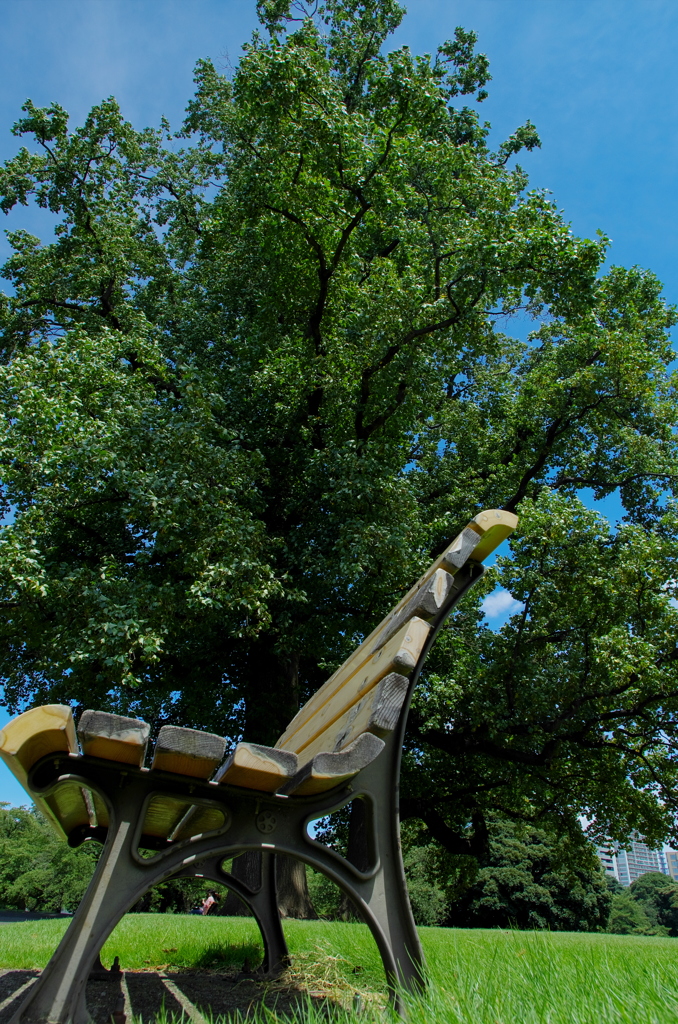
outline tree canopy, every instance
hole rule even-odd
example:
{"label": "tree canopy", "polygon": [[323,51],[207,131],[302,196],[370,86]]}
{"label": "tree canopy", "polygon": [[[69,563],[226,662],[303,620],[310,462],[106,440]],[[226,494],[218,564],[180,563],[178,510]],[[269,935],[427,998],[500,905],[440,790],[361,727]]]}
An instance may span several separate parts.
{"label": "tree canopy", "polygon": [[10,807],[3,803],[0,807],[0,906],[6,909],[59,913],[63,910],[72,912],[76,910],[88,885],[96,863],[99,848],[90,843],[75,851],[57,838],[51,826],[40,814],[22,807]]}
{"label": "tree canopy", "polygon": [[[57,700],[210,730],[263,743],[274,741],[298,707],[379,620],[469,518],[485,506],[518,511],[522,525],[510,553],[465,602],[438,643],[419,691],[407,743],[402,809],[450,851],[487,859],[490,812],[579,834],[578,813],[594,818],[601,836],[624,840],[634,829],[656,842],[674,830],[677,673],[675,582],[676,395],[668,330],[677,321],[652,273],[637,268],[604,270],[606,238],[577,239],[545,191],[531,188],[515,156],[540,144],[535,128],[526,123],[493,152],[474,101],[483,100],[490,73],[472,32],[461,29],[432,56],[387,47],[404,12],[394,0],[326,0],[299,16],[299,3],[259,2],[260,27],[231,74],[199,60],[184,125],[139,131],[126,121],[113,98],[102,101],[75,129],[59,104],[37,109],[29,100],[13,131],[28,142],[0,171],[0,205],[5,212],[34,201],[58,220],[54,241],[13,231],[0,308],[0,500],[5,517],[0,536],[0,670],[8,708]],[[523,611],[496,633],[483,621],[478,601],[499,583],[523,603]],[[582,487],[600,498],[619,490],[628,520],[616,531],[580,502]]]}
{"label": "tree canopy", "polygon": [[674,937],[678,936],[678,883],[659,872],[649,872],[642,875],[625,890],[619,885],[613,895],[610,915],[607,931],[621,934],[668,935]]}
{"label": "tree canopy", "polygon": [[480,870],[474,881],[451,905],[447,923],[459,927],[491,927],[577,931],[601,931],[607,923],[612,898],[598,859],[592,846],[578,853],[576,868],[571,865],[566,836],[555,841],[543,830],[495,819],[490,822],[490,852],[488,864]]}

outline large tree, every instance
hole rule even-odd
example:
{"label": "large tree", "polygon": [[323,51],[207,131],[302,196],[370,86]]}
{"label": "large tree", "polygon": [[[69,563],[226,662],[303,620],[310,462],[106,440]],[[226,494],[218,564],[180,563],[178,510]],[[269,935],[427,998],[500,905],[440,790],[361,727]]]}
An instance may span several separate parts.
{"label": "large tree", "polygon": [[594,849],[590,846],[582,857],[579,849],[576,866],[570,864],[569,836],[555,840],[542,830],[493,818],[490,822],[490,851],[487,866],[481,869],[471,885],[450,905],[447,924],[459,927],[539,929],[574,931],[603,931],[607,925],[612,896]]}
{"label": "large tree", "polygon": [[[0,172],[0,203],[5,211],[35,201],[58,218],[55,240],[45,243],[21,230],[9,235],[15,252],[2,270],[11,287],[0,306],[0,473],[5,520],[0,541],[1,672],[10,709],[56,699],[271,743],[303,701],[381,617],[467,519],[484,506],[517,510],[523,524],[512,554],[463,607],[438,645],[418,697],[407,749],[403,815],[419,819],[452,852],[486,858],[488,810],[578,833],[578,812],[595,817],[599,831],[624,840],[633,828],[656,840],[673,830],[676,731],[675,554],[676,407],[668,330],[676,320],[652,274],[638,269],[602,272],[607,240],[576,238],[545,192],[532,189],[514,157],[540,143],[529,122],[492,152],[487,127],[462,97],[483,100],[490,73],[471,33],[460,30],[431,57],[386,47],[404,12],[394,0],[328,0],[305,12],[274,0],[257,4],[262,24],[230,77],[201,60],[183,128],[136,131],[110,98],[93,109],[81,128],[71,129],[63,108],[27,105],[14,131],[30,141]],[[496,634],[483,623],[477,600],[499,581],[523,603],[524,611]],[[618,489],[629,517],[617,533],[579,503],[582,487],[602,498]],[[511,335],[514,316],[533,319],[530,336]]]}

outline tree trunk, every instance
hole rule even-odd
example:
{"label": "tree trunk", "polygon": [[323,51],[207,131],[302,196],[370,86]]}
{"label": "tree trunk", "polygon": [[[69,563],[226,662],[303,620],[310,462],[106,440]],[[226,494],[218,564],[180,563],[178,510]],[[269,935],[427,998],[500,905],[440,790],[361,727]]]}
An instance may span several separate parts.
{"label": "tree trunk", "polygon": [[[368,843],[367,817],[369,810],[365,801],[361,799],[356,799],[352,802],[349,823],[349,833],[347,851],[347,859],[360,871],[368,870],[371,858]],[[342,920],[347,921],[361,920],[353,902],[346,894],[342,894],[337,916]]]}
{"label": "tree trunk", "polygon": [[[284,918],[315,919],[316,915],[309,895],[305,866],[301,861],[282,855],[276,855],[276,883],[279,913]],[[233,859],[231,874],[253,891],[261,886],[261,854],[257,851],[248,851]],[[224,900],[214,912],[219,915],[230,916],[250,916],[250,911],[234,892],[229,892]]]}
{"label": "tree trunk", "polygon": [[286,918],[314,919],[317,917],[309,895],[307,882],[306,867],[304,863],[288,856],[276,855],[276,881],[278,904],[281,917]]}
{"label": "tree trunk", "polygon": [[[255,850],[246,852],[233,859],[231,874],[249,888],[255,891],[261,886],[261,853]],[[231,916],[251,916],[250,910],[233,891],[229,891],[224,901],[220,904],[216,913],[220,915]]]}
{"label": "tree trunk", "polygon": [[[245,704],[245,737],[247,741],[273,746],[299,709],[299,658],[297,654],[282,651],[276,638],[263,633],[252,645],[247,656],[242,675]],[[304,865],[290,858],[276,856],[276,873],[279,909],[282,917],[307,918],[316,916],[309,896]],[[261,872],[259,854],[247,853],[234,860],[233,873],[247,884],[253,884],[247,879],[253,875],[255,858],[258,886]],[[223,913],[243,914],[242,903],[229,893]],[[248,857],[247,866],[239,864]]]}
{"label": "tree trunk", "polygon": [[299,709],[299,659],[298,654],[280,651],[274,637],[263,633],[253,644],[248,654],[245,668],[246,676],[244,680],[245,714],[245,737],[247,741],[273,746]]}

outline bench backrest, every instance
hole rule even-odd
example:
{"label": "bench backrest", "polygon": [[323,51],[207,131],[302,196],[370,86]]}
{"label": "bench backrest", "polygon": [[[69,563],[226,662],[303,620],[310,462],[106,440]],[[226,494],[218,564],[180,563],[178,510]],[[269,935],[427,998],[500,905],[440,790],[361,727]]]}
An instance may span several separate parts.
{"label": "bench backrest", "polygon": [[429,568],[389,614],[300,710],[276,743],[277,748],[294,752],[303,760],[308,760],[321,751],[338,751],[352,743],[361,732],[369,728],[369,722],[380,706],[392,707],[396,693],[406,694],[397,679],[379,690],[377,685],[391,675],[408,678],[415,668],[437,615],[454,586],[454,575],[469,559],[480,564],[517,526],[517,516],[501,510],[488,510],[477,515]]}

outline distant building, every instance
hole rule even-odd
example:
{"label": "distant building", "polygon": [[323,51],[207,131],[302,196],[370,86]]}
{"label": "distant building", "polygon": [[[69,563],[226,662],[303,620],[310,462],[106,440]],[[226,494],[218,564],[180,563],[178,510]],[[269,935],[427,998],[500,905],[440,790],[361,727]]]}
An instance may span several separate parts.
{"label": "distant building", "polygon": [[605,873],[619,881],[617,865],[617,859],[613,849],[604,847],[597,847],[597,853]]}
{"label": "distant building", "polygon": [[678,881],[678,851],[672,850],[665,851],[665,855],[667,866],[667,872],[674,881]]}
{"label": "distant building", "polygon": [[[641,837],[636,835],[630,840],[628,850],[619,848],[616,844],[606,847],[598,847],[597,852],[605,873],[615,878],[624,886],[628,886],[643,874],[650,872],[660,872],[667,875],[671,873],[667,862],[667,858],[662,851],[650,850]],[[678,853],[673,852],[676,876],[670,876],[678,878]]]}

